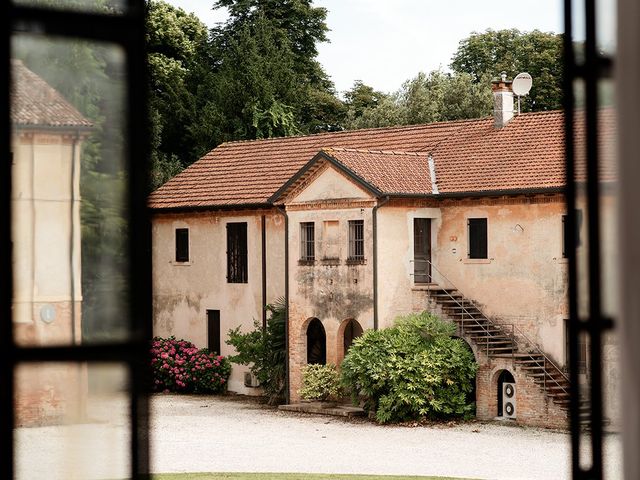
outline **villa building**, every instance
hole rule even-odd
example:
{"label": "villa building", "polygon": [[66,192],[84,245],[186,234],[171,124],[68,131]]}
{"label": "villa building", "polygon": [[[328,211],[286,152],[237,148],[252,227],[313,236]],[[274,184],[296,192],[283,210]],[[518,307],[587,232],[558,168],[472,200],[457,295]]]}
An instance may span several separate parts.
{"label": "villa building", "polygon": [[[265,305],[285,296],[288,307],[289,390],[291,402],[299,399],[302,366],[308,363],[340,363],[354,338],[365,330],[389,327],[397,316],[428,309],[455,323],[479,364],[475,390],[478,419],[511,418],[522,424],[555,427],[566,426],[569,395],[567,348],[567,232],[565,198],[564,117],[559,111],[515,115],[509,80],[494,81],[494,117],[430,124],[223,143],[153,193],[148,201],[153,213],[154,326],[156,335],[181,337],[225,355],[234,353],[225,343],[226,333],[234,327],[252,328],[255,320],[265,320]],[[235,366],[228,389],[248,394],[255,390],[245,379],[246,369]],[[587,382],[590,367],[585,344],[581,343],[581,377]],[[584,225],[579,225],[578,241],[584,243]],[[612,347],[606,355],[618,355]]]}

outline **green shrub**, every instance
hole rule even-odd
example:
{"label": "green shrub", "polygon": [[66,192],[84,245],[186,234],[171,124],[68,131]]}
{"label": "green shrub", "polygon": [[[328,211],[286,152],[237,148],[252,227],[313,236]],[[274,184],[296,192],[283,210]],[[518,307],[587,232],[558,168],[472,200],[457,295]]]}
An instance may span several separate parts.
{"label": "green shrub", "polygon": [[329,364],[325,365],[317,364],[310,364],[302,367],[302,387],[299,392],[300,396],[305,399],[325,401],[330,397],[336,396],[339,392],[340,388],[340,377],[335,365]]}
{"label": "green shrub", "polygon": [[258,322],[254,322],[254,329],[247,333],[240,333],[240,327],[230,330],[228,334],[229,338],[226,343],[234,347],[238,354],[228,358],[233,362],[242,365],[251,365],[250,370],[257,378],[268,400],[269,404],[273,405],[281,402],[284,396],[286,373],[286,339],[285,334],[286,306],[282,298],[275,303],[266,307],[270,314],[265,331]]}
{"label": "green shrub", "polygon": [[427,312],[398,318],[393,327],[376,331],[370,330],[355,340],[341,366],[341,383],[351,394],[355,402],[363,398],[365,409],[375,412],[376,418],[380,423],[411,420],[424,417],[438,418],[464,415],[473,411],[473,405],[468,403],[467,396],[472,389],[477,367],[472,354],[461,339],[450,338],[455,332],[455,326]]}

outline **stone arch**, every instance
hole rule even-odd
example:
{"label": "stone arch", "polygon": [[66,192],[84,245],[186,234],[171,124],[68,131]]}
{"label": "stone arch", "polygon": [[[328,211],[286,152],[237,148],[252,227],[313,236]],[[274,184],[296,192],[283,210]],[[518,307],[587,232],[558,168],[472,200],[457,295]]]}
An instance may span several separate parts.
{"label": "stone arch", "polygon": [[326,340],[326,332],[322,323],[319,319],[314,317],[305,322],[304,333],[306,337],[306,360],[307,364],[315,363],[318,364],[326,364],[327,355]]}
{"label": "stone arch", "polygon": [[494,392],[496,392],[497,404],[497,409],[496,414],[499,418],[503,416],[503,399],[502,394],[503,384],[506,382],[511,383],[515,383],[515,377],[513,373],[506,369],[502,369],[494,372],[492,383]]}
{"label": "stone arch", "polygon": [[[472,402],[474,406],[474,415],[476,414],[477,394],[477,387],[478,377],[477,372],[472,384],[472,389],[467,395],[467,400],[470,404]],[[476,363],[478,363],[477,356],[475,351],[473,347],[464,337],[457,336],[452,337],[460,340],[467,349],[467,350],[471,352],[473,356]]]}
{"label": "stone arch", "polygon": [[359,322],[353,318],[348,318],[341,322],[338,329],[336,340],[337,364],[341,363],[345,356],[354,339],[362,335],[363,329]]}

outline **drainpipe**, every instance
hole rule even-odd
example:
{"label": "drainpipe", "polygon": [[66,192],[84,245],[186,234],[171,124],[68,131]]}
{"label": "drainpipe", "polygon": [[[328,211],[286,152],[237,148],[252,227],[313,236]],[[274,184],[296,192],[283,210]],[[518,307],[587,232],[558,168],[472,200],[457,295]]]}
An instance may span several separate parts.
{"label": "drainpipe", "polygon": [[290,401],[290,391],[289,358],[290,349],[289,338],[289,243],[288,239],[289,227],[289,219],[285,208],[281,207],[277,207],[278,212],[283,215],[285,223],[285,242],[284,246],[285,264],[285,342],[286,346],[285,365],[285,401],[288,405]]}
{"label": "drainpipe", "polygon": [[266,256],[266,218],[264,214],[261,217],[261,257],[262,299],[262,325],[263,331],[266,331],[267,323],[267,311],[266,307],[267,303],[267,286],[266,267],[267,263]]}
{"label": "drainpipe", "polygon": [[377,230],[377,210],[389,202],[389,197],[387,196],[376,204],[373,208],[372,213],[373,241],[373,295],[374,317],[373,321],[374,325],[374,330],[378,330],[378,253]]}

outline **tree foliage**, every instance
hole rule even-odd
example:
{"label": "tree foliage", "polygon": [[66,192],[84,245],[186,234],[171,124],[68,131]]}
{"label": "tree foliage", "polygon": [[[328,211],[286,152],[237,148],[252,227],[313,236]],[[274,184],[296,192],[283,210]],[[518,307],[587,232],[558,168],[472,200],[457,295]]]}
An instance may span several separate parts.
{"label": "tree foliage", "polygon": [[243,365],[250,365],[250,370],[257,378],[270,404],[275,404],[281,401],[284,395],[286,372],[286,340],[285,333],[286,311],[285,300],[282,298],[267,307],[269,314],[266,329],[263,330],[261,325],[255,322],[253,330],[243,334],[238,327],[229,331],[227,344],[233,346],[238,353],[234,356],[228,357],[232,362]]}
{"label": "tree foliage", "polygon": [[455,327],[424,311],[397,319],[393,327],[375,331],[371,329],[355,340],[341,366],[343,386],[350,391],[355,402],[364,399],[366,409],[372,411],[380,423],[411,420],[425,417],[436,418],[464,415],[474,410],[467,397],[472,390],[477,366],[471,353],[460,339],[454,339]]}
{"label": "tree foliage", "polygon": [[457,50],[452,59],[451,68],[457,73],[465,73],[471,75],[474,81],[484,83],[486,77],[497,77],[504,70],[510,78],[521,72],[528,72],[534,78],[534,86],[522,106],[522,111],[538,111],[562,108],[562,84],[563,80],[562,53],[562,35],[538,31],[522,32],[516,29],[494,30],[490,29],[482,33],[473,33],[467,38],[461,41]]}

